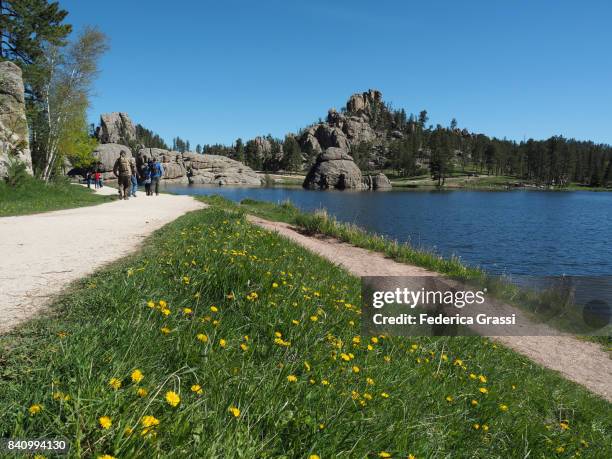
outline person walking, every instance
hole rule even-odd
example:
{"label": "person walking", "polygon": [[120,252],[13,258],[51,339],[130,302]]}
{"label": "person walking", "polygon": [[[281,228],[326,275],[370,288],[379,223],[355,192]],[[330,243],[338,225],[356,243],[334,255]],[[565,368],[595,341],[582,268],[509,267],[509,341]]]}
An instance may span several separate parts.
{"label": "person walking", "polygon": [[89,170],[87,170],[86,175],[86,179],[87,187],[90,188],[91,182],[91,171]]}
{"label": "person walking", "polygon": [[133,167],[131,163],[126,156],[126,151],[121,149],[120,153],[120,157],[116,161],[113,168],[113,172],[118,179],[119,193],[120,199],[128,200],[130,192],[130,178],[132,174]]}
{"label": "person walking", "polygon": [[130,160],[130,164],[132,168],[131,181],[131,185],[130,196],[133,197],[137,197],[136,193],[138,188],[138,177],[136,164],[134,159]]}
{"label": "person walking", "polygon": [[143,175],[143,180],[144,182],[146,195],[149,196],[153,193],[151,193],[152,172],[154,165],[153,160],[149,160],[144,166],[142,171]]}
{"label": "person walking", "polygon": [[101,174],[99,170],[96,170],[94,174],[94,184],[96,189],[101,188],[102,188],[101,178]]}
{"label": "person walking", "polygon": [[162,165],[159,161],[159,159],[155,159],[153,166],[153,170],[151,175],[152,181],[151,187],[152,185],[151,196],[154,190],[156,195],[159,196],[159,183],[164,173],[164,169]]}

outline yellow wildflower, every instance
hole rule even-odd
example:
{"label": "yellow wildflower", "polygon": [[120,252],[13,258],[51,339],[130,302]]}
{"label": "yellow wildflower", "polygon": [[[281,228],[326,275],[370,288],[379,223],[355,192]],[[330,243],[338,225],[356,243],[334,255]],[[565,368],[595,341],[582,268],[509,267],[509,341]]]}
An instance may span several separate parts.
{"label": "yellow wildflower", "polygon": [[210,311],[214,313],[218,312],[218,308],[217,307],[213,305],[213,306],[210,307]]}
{"label": "yellow wildflower", "polygon": [[29,412],[31,416],[33,416],[37,414],[42,410],[42,406],[39,404],[32,404],[28,409]]}
{"label": "yellow wildflower", "polygon": [[153,308],[155,307],[155,303],[151,300],[149,300],[148,302],[147,300],[147,305],[149,308]]}
{"label": "yellow wildflower", "polygon": [[227,341],[224,339],[220,339],[219,342],[220,347],[222,348],[226,348],[227,344]]}
{"label": "yellow wildflower", "polygon": [[272,288],[278,288],[279,285],[277,284],[279,283],[273,282],[272,284]]}
{"label": "yellow wildflower", "polygon": [[197,334],[197,339],[202,342],[204,343],[208,342],[208,336],[206,334],[200,333],[201,334]]}
{"label": "yellow wildflower", "polygon": [[139,388],[136,392],[137,395],[142,398],[146,397],[148,395],[148,391],[147,390],[143,388]]}
{"label": "yellow wildflower", "polygon": [[240,409],[234,406],[230,406],[228,409],[229,412],[236,418],[238,418],[239,417],[241,413]]}
{"label": "yellow wildflower", "polygon": [[294,375],[288,375],[287,378],[288,381],[291,382],[297,382],[297,377]]}
{"label": "yellow wildflower", "polygon": [[203,390],[199,384],[196,384],[191,386],[191,391],[199,395],[201,395],[203,392]]}
{"label": "yellow wildflower", "polygon": [[166,309],[167,305],[166,301],[162,300],[160,300],[159,303],[160,308],[164,309],[165,307]]}
{"label": "yellow wildflower", "polygon": [[353,365],[352,370],[354,373],[358,373],[360,370],[361,369],[357,366],[354,366]]}
{"label": "yellow wildflower", "polygon": [[244,344],[246,343],[242,343],[241,342],[240,347],[243,351],[247,351],[248,349],[248,345]]}
{"label": "yellow wildflower", "polygon": [[137,383],[139,383],[144,377],[143,373],[138,369],[135,369],[131,374],[131,378],[132,382]]}
{"label": "yellow wildflower", "polygon": [[121,387],[122,383],[121,382],[118,378],[114,378],[114,377],[110,379],[108,384],[112,389],[117,390]]}
{"label": "yellow wildflower", "polygon": [[484,424],[482,426],[482,430],[486,432],[486,431],[490,430],[489,429],[488,425]]}
{"label": "yellow wildflower", "polygon": [[98,419],[100,427],[103,429],[108,429],[111,427],[112,423],[112,421],[110,417],[106,416],[103,416]]}
{"label": "yellow wildflower", "polygon": [[312,315],[311,317],[310,315],[310,320],[314,322],[318,321],[318,316],[314,315]]}
{"label": "yellow wildflower", "polygon": [[383,392],[379,395],[381,395],[381,397],[385,398],[389,398],[389,394],[385,392]]}
{"label": "yellow wildflower", "polygon": [[570,428],[569,423],[566,421],[561,421],[559,425],[562,430],[569,430]]}
{"label": "yellow wildflower", "polygon": [[316,454],[311,454],[308,459],[320,459],[320,456]]}
{"label": "yellow wildflower", "polygon": [[499,406],[500,410],[504,412],[508,411],[508,406],[504,404],[500,404]]}
{"label": "yellow wildflower", "polygon": [[379,452],[378,456],[382,458],[391,458],[392,456],[391,454],[385,451],[380,451],[382,452]]}
{"label": "yellow wildflower", "polygon": [[482,388],[479,388],[479,391],[484,394],[488,393],[488,389],[484,387],[480,387]]}
{"label": "yellow wildflower", "polygon": [[450,396],[448,396],[445,398],[447,402],[451,402],[453,401],[453,397],[449,395]]}
{"label": "yellow wildflower", "polygon": [[186,315],[190,315],[192,313],[192,309],[187,307],[183,308],[183,313]]}
{"label": "yellow wildflower", "polygon": [[170,333],[171,330],[167,327],[162,327],[160,330],[162,333],[166,335]]}
{"label": "yellow wildflower", "polygon": [[108,454],[103,454],[105,455],[101,455],[96,458],[98,459],[117,459],[113,456]]}
{"label": "yellow wildflower", "polygon": [[153,416],[147,415],[142,418],[141,422],[142,426],[146,428],[153,427],[159,425],[160,421],[156,418]]}
{"label": "yellow wildflower", "polygon": [[180,402],[180,398],[178,394],[173,391],[167,391],[165,395],[165,399],[167,403],[173,407],[177,407]]}
{"label": "yellow wildflower", "polygon": [[478,377],[481,383],[485,383],[487,382],[487,378],[483,375],[479,375],[479,377]]}
{"label": "yellow wildflower", "polygon": [[480,425],[478,423],[474,423],[476,424],[473,424],[473,428],[476,430],[479,430],[480,429]]}
{"label": "yellow wildflower", "polygon": [[374,385],[375,383],[375,382],[372,378],[368,377],[366,379],[366,383],[369,385]]}
{"label": "yellow wildflower", "polygon": [[478,405],[478,401],[474,399],[472,401],[471,399],[471,404],[472,406],[476,406]]}

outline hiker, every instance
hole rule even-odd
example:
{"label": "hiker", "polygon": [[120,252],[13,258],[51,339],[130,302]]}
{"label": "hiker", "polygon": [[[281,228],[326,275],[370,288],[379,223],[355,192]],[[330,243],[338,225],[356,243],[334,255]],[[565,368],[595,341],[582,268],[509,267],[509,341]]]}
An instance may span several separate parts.
{"label": "hiker", "polygon": [[162,165],[159,161],[159,159],[155,159],[155,162],[153,163],[153,167],[151,175],[152,182],[151,187],[152,185],[151,196],[153,193],[153,188],[156,195],[159,196],[159,183],[164,173],[164,169]]}
{"label": "hiker", "polygon": [[121,149],[120,153],[120,157],[116,161],[113,168],[113,172],[118,179],[119,193],[120,199],[128,200],[130,191],[130,177],[132,173],[133,166],[126,156],[126,151]]}
{"label": "hiker", "polygon": [[86,179],[87,187],[90,188],[91,182],[91,173],[88,169],[87,171],[86,174]]}
{"label": "hiker", "polygon": [[137,197],[136,193],[138,188],[138,182],[137,169],[134,158],[130,161],[132,169],[132,173],[130,178],[131,182],[131,186],[130,195],[132,197]]}
{"label": "hiker", "polygon": [[94,184],[96,189],[101,188],[102,188],[102,183],[101,174],[99,170],[96,170],[94,174]]}
{"label": "hiker", "polygon": [[142,171],[143,175],[143,179],[145,187],[145,191],[147,196],[151,196],[151,193],[152,171],[154,166],[153,161],[151,160],[146,161],[146,157],[145,159],[145,164]]}

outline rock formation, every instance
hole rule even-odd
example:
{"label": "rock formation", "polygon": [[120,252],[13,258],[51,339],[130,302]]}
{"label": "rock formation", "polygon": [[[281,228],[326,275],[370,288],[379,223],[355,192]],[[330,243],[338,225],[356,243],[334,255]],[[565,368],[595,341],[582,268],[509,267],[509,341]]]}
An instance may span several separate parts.
{"label": "rock formation", "polygon": [[0,177],[5,177],[7,170],[7,166],[10,156],[24,163],[28,172],[32,175],[32,160],[29,148],[29,136],[25,110],[24,88],[21,69],[11,61],[0,62]]}
{"label": "rock formation", "polygon": [[364,143],[374,143],[382,134],[375,131],[370,124],[370,118],[376,104],[382,104],[382,94],[376,90],[370,90],[367,92],[355,94],[349,98],[344,113],[340,113],[333,109],[329,110],[326,122],[315,124],[304,130],[298,138],[301,149],[312,154],[319,154],[331,147],[339,148],[347,152],[354,146]]}
{"label": "rock formation", "polygon": [[98,164],[98,168],[103,174],[104,179],[114,178],[115,176],[112,172],[115,162],[119,157],[122,150],[126,151],[128,159],[133,156],[130,148],[124,145],[113,143],[107,143],[105,144],[101,144],[96,147],[92,153]]}
{"label": "rock formation", "polygon": [[208,184],[223,185],[234,184],[259,186],[263,183],[261,177],[250,168],[242,163],[224,156],[190,153],[183,153],[183,159],[189,172],[189,182],[195,184]]}
{"label": "rock formation", "polygon": [[114,144],[130,145],[136,142],[136,131],[135,127],[127,113],[119,112],[114,112],[112,113],[102,114],[100,120],[100,125],[96,131],[96,136],[101,144],[116,143]]}
{"label": "rock formation", "polygon": [[387,176],[382,173],[374,175],[364,175],[363,177],[364,187],[368,189],[375,190],[380,190],[391,189],[392,187],[391,183]]}
{"label": "rock formation", "polygon": [[323,153],[318,156],[316,162],[312,167],[308,173],[303,184],[304,188],[325,190],[328,189],[363,189],[365,188],[361,172],[358,166],[354,163],[353,159],[345,150],[335,147],[330,147]]}

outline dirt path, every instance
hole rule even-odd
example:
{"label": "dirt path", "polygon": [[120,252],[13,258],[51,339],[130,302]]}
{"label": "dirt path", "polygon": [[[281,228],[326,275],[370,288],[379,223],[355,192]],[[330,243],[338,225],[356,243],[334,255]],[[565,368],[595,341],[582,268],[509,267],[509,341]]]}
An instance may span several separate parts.
{"label": "dirt path", "polygon": [[[155,230],[185,213],[204,206],[189,196],[162,195],[150,198],[139,192],[139,197],[124,201],[115,201],[104,204],[32,215],[0,218],[0,334],[31,317],[43,308],[51,298],[63,289],[70,282],[90,274],[105,264],[116,260],[136,250],[143,239]],[[103,194],[116,194],[117,190],[105,186],[99,192]]]}
{"label": "dirt path", "polygon": [[[564,336],[504,336],[495,338],[499,342],[545,367],[557,371],[570,380],[582,385],[594,393],[612,402],[612,360],[600,346],[594,343],[582,341],[572,337]],[[286,223],[272,222],[253,216],[249,216],[250,221],[266,229],[275,231],[302,246],[344,268],[356,276],[437,276],[440,274],[418,267],[396,262],[379,253],[360,248],[329,238],[309,237],[299,233]]]}

